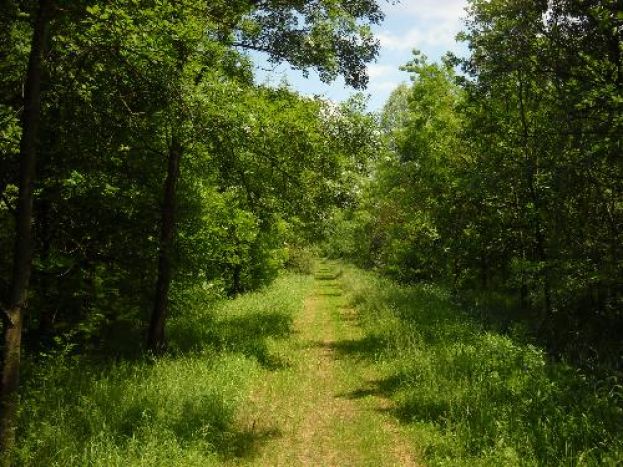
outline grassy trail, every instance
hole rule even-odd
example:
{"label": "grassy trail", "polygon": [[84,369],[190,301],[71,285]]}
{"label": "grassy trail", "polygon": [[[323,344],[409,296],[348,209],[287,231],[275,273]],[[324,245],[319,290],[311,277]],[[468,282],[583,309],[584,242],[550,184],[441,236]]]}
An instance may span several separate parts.
{"label": "grassy trail", "polygon": [[353,310],[347,308],[338,279],[340,272],[333,263],[320,263],[312,292],[307,298],[303,309],[294,320],[294,333],[287,339],[274,342],[271,351],[287,364],[276,371],[265,370],[260,374],[249,402],[241,414],[239,421],[257,442],[254,448],[255,456],[233,459],[232,464],[245,465],[401,466],[417,465],[406,435],[389,414],[393,403],[370,388],[382,377],[379,369],[369,362],[352,356],[355,352],[350,351],[363,343],[364,334],[357,324],[357,318]]}

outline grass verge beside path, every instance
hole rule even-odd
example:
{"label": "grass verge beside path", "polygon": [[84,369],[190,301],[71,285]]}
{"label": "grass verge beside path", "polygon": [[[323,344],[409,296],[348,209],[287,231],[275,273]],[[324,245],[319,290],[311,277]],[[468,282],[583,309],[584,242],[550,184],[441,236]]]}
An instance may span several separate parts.
{"label": "grass verge beside path", "polygon": [[271,352],[275,342],[290,337],[294,315],[300,311],[313,281],[310,277],[286,275],[264,290],[215,304],[201,301],[200,296],[169,323],[171,353],[166,357],[154,359],[145,358],[117,363],[95,363],[90,359],[73,356],[54,355],[33,367],[38,371],[27,379],[24,392],[18,437],[17,464],[27,466],[201,466],[220,465],[228,459],[247,455],[250,448],[269,434],[241,429],[235,422],[236,415],[247,399],[251,387],[261,374],[281,367],[286,357]]}
{"label": "grass verge beside path", "polygon": [[357,310],[365,335],[342,350],[354,357],[373,362],[376,367],[385,369],[384,375],[360,390],[362,395],[373,394],[391,399],[395,404],[389,410],[412,434],[414,441],[422,450],[425,462],[431,465],[533,466],[578,465],[622,465],[623,460],[623,389],[615,383],[593,381],[567,365],[548,362],[543,352],[532,345],[518,343],[508,337],[484,331],[479,325],[451,303],[449,296],[441,289],[431,286],[405,287],[353,268],[345,268],[340,282],[348,294],[350,305]]}
{"label": "grass verge beside path", "polygon": [[388,398],[361,391],[383,375],[382,369],[373,362],[349,354],[364,337],[355,312],[345,305],[340,270],[334,263],[322,263],[315,276],[284,275],[267,289],[215,304],[203,301],[201,294],[191,294],[183,311],[169,322],[170,346],[168,355],[158,359],[142,358],[114,363],[58,354],[37,365],[38,373],[29,377],[24,391],[17,457],[21,466],[197,466],[226,465],[293,466],[414,466],[412,445],[389,411],[394,406]]}

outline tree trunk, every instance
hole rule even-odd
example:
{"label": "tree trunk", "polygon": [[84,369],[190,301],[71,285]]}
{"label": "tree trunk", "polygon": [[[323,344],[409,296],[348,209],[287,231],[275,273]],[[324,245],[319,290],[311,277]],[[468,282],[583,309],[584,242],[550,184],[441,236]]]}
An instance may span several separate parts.
{"label": "tree trunk", "polygon": [[229,296],[234,297],[239,294],[242,290],[241,284],[242,264],[236,264],[233,266],[232,279],[232,284],[230,290]]}
{"label": "tree trunk", "polygon": [[169,149],[167,175],[164,186],[164,198],[163,202],[161,231],[159,249],[158,272],[154,306],[151,318],[147,341],[148,349],[155,353],[161,353],[165,347],[165,324],[168,307],[168,297],[172,273],[172,253],[175,234],[175,215],[177,182],[179,177],[179,167],[182,155],[182,147],[177,136],[173,135]]}
{"label": "tree trunk", "polygon": [[19,194],[17,203],[16,234],[9,307],[4,314],[4,351],[2,367],[1,405],[2,411],[0,418],[0,443],[3,461],[3,465],[7,466],[11,464],[10,454],[15,442],[15,438],[21,346],[22,326],[32,266],[33,243],[32,230],[33,191],[36,168],[36,160],[37,142],[40,122],[42,67],[43,56],[52,4],[52,0],[40,0],[34,27],[31,48],[24,89],[24,110],[22,120],[22,134],[20,144]]}

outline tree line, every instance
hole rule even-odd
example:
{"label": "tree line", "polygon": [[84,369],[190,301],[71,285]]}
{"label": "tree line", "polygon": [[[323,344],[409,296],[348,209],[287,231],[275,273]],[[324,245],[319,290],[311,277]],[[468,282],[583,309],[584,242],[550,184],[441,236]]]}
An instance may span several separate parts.
{"label": "tree line", "polygon": [[381,121],[387,140],[386,151],[356,208],[339,211],[334,218],[327,250],[353,258],[361,265],[377,268],[402,281],[443,281],[453,288],[460,300],[473,304],[507,329],[516,329],[520,321],[555,355],[563,355],[583,365],[622,368],[620,335],[623,330],[623,266],[621,261],[623,224],[623,165],[621,161],[623,134],[623,9],[620,2],[567,0],[537,1],[511,0],[470,0],[464,32],[458,37],[468,45],[467,59],[449,55],[440,63],[432,63],[418,51],[404,68],[413,82],[395,89],[384,109]]}
{"label": "tree line", "polygon": [[163,0],[68,1],[60,0],[4,0],[0,6],[0,295],[3,334],[0,443],[6,455],[15,443],[20,361],[69,344],[75,352],[95,351],[121,358],[124,339],[157,355],[166,349],[166,317],[183,310],[195,289],[218,297],[233,296],[269,283],[283,266],[305,262],[305,247],[322,241],[325,252],[383,272],[403,282],[444,282],[457,299],[493,319],[508,331],[535,335],[551,352],[588,368],[621,369],[623,318],[623,272],[620,259],[623,222],[623,165],[620,160],[623,131],[623,7],[614,0],[469,0],[463,40],[469,49],[467,59],[450,55],[434,64],[418,51],[404,68],[412,80],[394,91],[380,115],[370,116],[361,97],[338,105],[296,94],[285,86],[276,88],[255,84],[249,51],[267,53],[273,63],[287,62],[299,70],[316,69],[325,82],[340,76],[355,89],[367,85],[366,65],[379,53],[370,26],[383,20],[382,7],[374,0],[237,0],[233,1]]}

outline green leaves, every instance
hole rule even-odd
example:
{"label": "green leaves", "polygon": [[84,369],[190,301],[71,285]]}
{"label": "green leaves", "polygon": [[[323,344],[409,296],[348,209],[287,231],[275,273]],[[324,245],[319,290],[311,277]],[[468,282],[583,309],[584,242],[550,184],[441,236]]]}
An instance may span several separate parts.
{"label": "green leaves", "polygon": [[306,70],[311,67],[316,68],[322,80],[331,81],[339,75],[343,76],[347,84],[357,88],[365,87],[368,79],[365,65],[374,59],[378,52],[379,45],[370,32],[369,24],[378,24],[384,17],[377,2],[368,0],[345,1],[329,0],[316,0],[307,2],[292,1],[280,2],[261,2],[241,20],[241,26],[233,43],[241,47],[266,52],[274,62],[286,61],[296,68]]}
{"label": "green leaves", "polygon": [[[365,113],[361,98],[339,109],[317,99],[304,98],[285,88],[271,89],[253,85],[251,59],[240,51],[246,49],[264,50],[274,61],[287,61],[301,69],[317,68],[326,81],[341,75],[356,88],[366,84],[365,65],[373,59],[378,48],[369,26],[383,19],[378,3],[370,0],[261,1],[117,0],[110,2],[60,2],[52,20],[45,64],[40,158],[35,204],[36,255],[51,259],[39,261],[32,294],[34,324],[48,316],[72,327],[90,316],[106,315],[106,320],[93,320],[99,330],[124,315],[140,321],[152,303],[158,253],[168,251],[177,269],[173,279],[183,286],[208,279],[223,280],[229,291],[254,288],[273,278],[285,258],[284,242],[304,244],[318,234],[331,206],[352,203],[368,162],[380,144],[373,117]],[[32,27],[31,4],[10,1],[0,13],[0,26],[10,34],[0,36],[0,167],[1,258],[10,258],[18,144],[20,131],[21,91]],[[173,138],[181,147],[181,174],[177,204],[178,244],[170,248],[158,243],[166,163]],[[0,295],[4,294],[10,265],[0,259]],[[68,264],[64,272],[54,264]]]}

